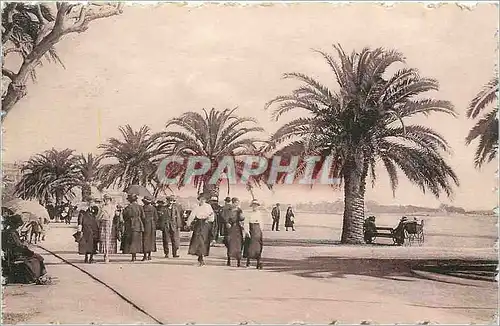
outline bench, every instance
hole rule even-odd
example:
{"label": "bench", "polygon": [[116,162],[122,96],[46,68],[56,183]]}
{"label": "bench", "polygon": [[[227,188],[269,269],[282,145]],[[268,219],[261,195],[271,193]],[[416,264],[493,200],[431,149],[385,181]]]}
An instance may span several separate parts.
{"label": "bench", "polygon": [[375,237],[387,238],[391,238],[395,237],[393,235],[394,229],[391,227],[376,227],[376,232],[374,236]]}
{"label": "bench", "polygon": [[373,243],[373,241],[377,238],[387,238],[392,239],[395,244],[397,242],[394,233],[394,228],[390,227],[376,227],[376,232],[373,234],[372,235],[370,241],[367,243]]}

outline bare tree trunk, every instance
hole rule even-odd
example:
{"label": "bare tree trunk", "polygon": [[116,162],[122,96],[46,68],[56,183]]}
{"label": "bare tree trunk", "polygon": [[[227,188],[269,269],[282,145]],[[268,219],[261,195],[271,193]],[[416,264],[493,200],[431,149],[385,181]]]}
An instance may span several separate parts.
{"label": "bare tree trunk", "polygon": [[364,243],[363,234],[364,210],[364,184],[366,179],[364,178],[363,159],[362,153],[357,153],[354,155],[345,162],[343,175],[344,181],[344,204],[343,225],[341,239],[341,243],[348,244],[360,244]]}
{"label": "bare tree trunk", "polygon": [[[90,22],[97,19],[113,16],[121,13],[122,5],[112,6],[111,10],[99,11],[93,11],[88,10],[88,6],[81,6],[80,10],[76,17],[71,11],[69,3],[58,2],[55,21],[49,22],[41,17],[39,22],[42,26],[38,36],[39,38],[31,51],[24,59],[17,73],[14,73],[2,67],[2,75],[6,76],[10,79],[10,83],[8,87],[5,95],[2,99],[2,120],[5,118],[19,100],[26,95],[26,85],[28,77],[32,74],[33,70],[39,65],[41,60],[55,44],[57,44],[64,35],[71,33],[80,33],[86,31]],[[6,29],[2,36],[2,43],[4,48],[12,32],[12,15],[16,5],[6,8],[8,14]],[[8,52],[4,51],[3,55]],[[72,21],[73,18],[77,19]]]}

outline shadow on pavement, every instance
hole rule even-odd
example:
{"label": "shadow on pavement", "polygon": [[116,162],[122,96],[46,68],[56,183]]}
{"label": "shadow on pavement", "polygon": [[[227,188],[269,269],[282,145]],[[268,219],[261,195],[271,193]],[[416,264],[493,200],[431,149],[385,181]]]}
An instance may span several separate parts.
{"label": "shadow on pavement", "polygon": [[[343,278],[349,275],[367,276],[404,282],[410,282],[416,279],[421,279],[423,278],[411,272],[414,270],[427,270],[436,273],[448,274],[449,276],[467,278],[467,274],[480,275],[485,276],[481,280],[494,282],[495,270],[498,265],[498,261],[485,261],[479,260],[475,261],[453,260],[437,260],[427,259],[423,260],[407,259],[364,259],[326,256],[316,256],[300,260],[280,259],[274,259],[270,258],[264,259],[264,269],[273,272],[289,273],[301,277],[322,279],[335,278]],[[448,280],[447,283],[453,283]]]}

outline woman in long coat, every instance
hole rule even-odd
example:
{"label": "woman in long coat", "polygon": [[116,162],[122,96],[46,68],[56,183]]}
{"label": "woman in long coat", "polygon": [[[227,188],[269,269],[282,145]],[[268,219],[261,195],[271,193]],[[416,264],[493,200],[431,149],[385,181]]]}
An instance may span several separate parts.
{"label": "woman in long coat", "polygon": [[92,258],[97,251],[97,247],[99,239],[99,228],[98,223],[96,217],[99,213],[99,209],[97,206],[93,206],[86,210],[81,210],[78,217],[78,231],[79,235],[78,244],[78,251],[80,255],[85,255],[84,263],[93,263],[94,259]]}
{"label": "woman in long coat", "polygon": [[142,234],[144,231],[144,226],[142,221],[144,217],[144,211],[142,207],[137,202],[137,195],[130,194],[127,199],[130,203],[123,211],[124,228],[123,241],[123,254],[132,254],[132,261],[136,261],[136,254],[142,252]]}
{"label": "woman in long coat", "polygon": [[148,197],[143,198],[144,207],[143,205],[144,215],[142,221],[144,226],[143,239],[143,257],[142,261],[151,260],[151,252],[157,252],[156,243],[156,227],[158,220],[158,215],[157,210],[152,204],[152,198]]}
{"label": "woman in long coat", "polygon": [[240,202],[238,198],[234,197],[232,201],[233,208],[230,216],[228,228],[227,251],[227,266],[231,266],[231,258],[237,259],[237,266],[240,267],[241,263],[243,244],[243,227],[244,218],[240,206]]}
{"label": "woman in long coat", "polygon": [[209,256],[210,247],[210,243],[212,236],[212,227],[215,217],[213,209],[206,201],[206,197],[203,193],[198,196],[199,204],[191,212],[188,218],[187,222],[193,232],[190,242],[188,254],[198,256],[199,267],[205,265],[204,256]]}
{"label": "woman in long coat", "polygon": [[291,226],[293,232],[294,231],[295,231],[294,225],[295,221],[295,216],[291,206],[289,205],[286,212],[285,219],[285,228],[287,232],[289,227],[290,228]]}
{"label": "woman in long coat", "polygon": [[247,267],[250,266],[250,259],[256,259],[257,263],[256,265],[257,269],[262,269],[261,258],[262,253],[263,249],[262,216],[262,212],[258,209],[260,205],[258,201],[254,199],[251,203],[252,212],[248,214],[245,218],[246,223],[244,231],[246,235],[245,240],[243,254],[243,258],[247,258],[246,265]]}

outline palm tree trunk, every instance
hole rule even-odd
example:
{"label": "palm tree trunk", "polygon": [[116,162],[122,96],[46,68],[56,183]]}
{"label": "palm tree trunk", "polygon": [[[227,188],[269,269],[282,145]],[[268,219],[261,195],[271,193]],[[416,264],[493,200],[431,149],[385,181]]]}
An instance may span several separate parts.
{"label": "palm tree trunk", "polygon": [[61,205],[64,197],[63,193],[59,190],[56,190],[55,193],[56,201],[56,205]]}
{"label": "palm tree trunk", "polygon": [[82,184],[81,190],[82,196],[82,202],[87,202],[91,201],[92,194],[91,187],[90,183],[84,182],[86,183]]}
{"label": "palm tree trunk", "polygon": [[343,174],[344,182],[344,206],[343,225],[341,239],[341,243],[348,244],[360,244],[364,243],[363,236],[364,208],[364,187],[365,179],[363,171],[363,156],[360,152],[345,162]]}
{"label": "palm tree trunk", "polygon": [[203,185],[203,193],[208,194],[210,198],[211,197],[219,197],[220,181],[215,184],[205,183]]}
{"label": "palm tree trunk", "polygon": [[255,200],[254,192],[253,191],[253,186],[251,184],[247,184],[246,189],[248,189],[246,190],[250,192],[252,199],[252,201]]}

